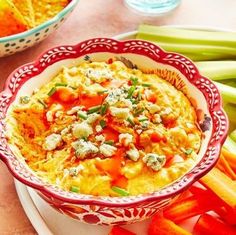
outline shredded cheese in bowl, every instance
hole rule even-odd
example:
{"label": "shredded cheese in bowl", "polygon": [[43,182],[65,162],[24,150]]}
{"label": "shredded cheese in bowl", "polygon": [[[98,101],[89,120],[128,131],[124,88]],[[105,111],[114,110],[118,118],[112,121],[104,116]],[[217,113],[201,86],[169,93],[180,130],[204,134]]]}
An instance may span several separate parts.
{"label": "shredded cheese in bowl", "polygon": [[193,167],[197,160],[197,156],[201,143],[201,132],[196,124],[196,113],[187,97],[168,82],[160,78],[155,74],[146,74],[139,70],[126,67],[121,61],[113,61],[113,63],[97,62],[87,62],[71,68],[65,68],[48,83],[30,96],[21,97],[20,102],[12,106],[8,116],[8,142],[19,149],[20,154],[31,169],[46,182],[50,183],[69,191],[84,194],[118,196],[136,195],[155,191],[171,183],[180,177]]}

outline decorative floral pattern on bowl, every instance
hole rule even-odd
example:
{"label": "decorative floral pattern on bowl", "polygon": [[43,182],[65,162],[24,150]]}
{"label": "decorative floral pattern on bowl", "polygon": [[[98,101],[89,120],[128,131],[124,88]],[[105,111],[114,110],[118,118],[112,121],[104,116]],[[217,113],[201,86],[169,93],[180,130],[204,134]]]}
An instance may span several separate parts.
{"label": "decorative floral pattern on bowl", "polygon": [[[156,45],[145,41],[137,40],[128,40],[122,42],[107,38],[96,38],[84,41],[74,46],[58,46],[47,51],[38,58],[35,62],[22,66],[14,71],[9,77],[6,83],[5,89],[0,95],[0,150],[1,158],[8,167],[13,176],[25,184],[37,190],[40,196],[58,211],[84,222],[96,224],[126,224],[142,220],[151,216],[159,210],[170,203],[173,199],[212,168],[218,159],[220,148],[226,137],[228,126],[227,118],[221,106],[221,98],[219,92],[214,84],[209,80],[200,75],[195,65],[187,58],[174,53],[168,53],[164,51]],[[5,137],[5,125],[4,121],[9,105],[16,100],[22,95],[31,94],[33,90],[48,81],[60,70],[62,66],[72,66],[80,63],[85,60],[90,61],[108,61],[112,58],[120,59],[127,65],[132,67],[136,66],[146,72],[153,72],[169,82],[188,96],[190,101],[197,111],[198,123],[203,130],[204,136],[199,154],[200,160],[193,169],[192,169],[181,178],[167,187],[153,193],[135,196],[115,197],[85,195],[64,191],[53,185],[48,185],[42,182],[25,164],[12,154]]]}
{"label": "decorative floral pattern on bowl", "polygon": [[21,33],[5,37],[0,38],[0,57],[2,57],[14,54],[14,53],[19,52],[31,47],[40,42],[46,38],[53,32],[60,27],[63,23],[69,16],[76,6],[78,4],[79,0],[71,0],[71,2],[60,12],[54,17],[51,19],[36,27]]}

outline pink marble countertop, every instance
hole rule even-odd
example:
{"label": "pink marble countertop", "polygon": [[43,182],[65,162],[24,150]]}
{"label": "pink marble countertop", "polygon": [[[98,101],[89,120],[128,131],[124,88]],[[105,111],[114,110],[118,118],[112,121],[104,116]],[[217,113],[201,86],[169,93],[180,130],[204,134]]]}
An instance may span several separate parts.
{"label": "pink marble countertop", "polygon": [[[0,58],[0,89],[2,89],[7,76],[16,68],[24,63],[34,60],[40,53],[49,48],[61,44],[74,44],[82,40],[94,37],[109,37],[126,32],[136,30],[138,25],[143,22],[158,25],[165,25],[169,24],[180,25],[192,25],[208,27],[218,27],[228,29],[236,30],[236,13],[235,15],[236,4],[236,0],[183,0],[180,6],[170,14],[159,17],[152,17],[142,16],[135,13],[126,8],[121,0],[80,0],[78,6],[66,22],[54,33],[44,41],[34,47],[20,53],[4,58]],[[17,196],[14,185],[13,178],[8,171],[2,162],[0,162],[0,177],[1,181],[0,188],[0,235],[12,234],[25,235],[36,233],[25,214]]]}

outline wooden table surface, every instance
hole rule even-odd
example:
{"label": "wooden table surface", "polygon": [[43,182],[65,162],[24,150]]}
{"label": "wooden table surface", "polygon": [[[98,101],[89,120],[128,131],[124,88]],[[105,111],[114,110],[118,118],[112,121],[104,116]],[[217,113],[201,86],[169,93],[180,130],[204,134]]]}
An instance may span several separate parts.
{"label": "wooden table surface", "polygon": [[[208,27],[218,27],[228,29],[236,30],[236,13],[235,15],[236,4],[236,0],[183,0],[180,6],[173,12],[160,17],[152,17],[142,16],[135,13],[126,8],[121,0],[81,0],[75,10],[66,22],[54,33],[44,41],[32,48],[17,54],[4,58],[0,58],[0,89],[2,89],[6,78],[13,70],[24,63],[34,60],[40,53],[49,48],[61,44],[74,44],[82,40],[94,37],[109,37],[126,32],[136,30],[139,23],[150,23],[156,25],[165,25],[169,24],[180,25],[192,25]],[[0,162],[0,235],[15,234],[20,235],[37,234],[25,214],[18,199],[15,189],[12,177],[2,162]]]}

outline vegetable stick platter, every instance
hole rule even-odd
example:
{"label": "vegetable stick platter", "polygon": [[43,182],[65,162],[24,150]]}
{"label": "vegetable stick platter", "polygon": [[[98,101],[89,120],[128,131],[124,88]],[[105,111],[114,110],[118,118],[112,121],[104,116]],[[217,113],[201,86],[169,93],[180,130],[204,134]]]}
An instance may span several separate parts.
{"label": "vegetable stick platter", "polygon": [[[63,215],[55,211],[40,198],[33,189],[29,188],[17,181],[15,181],[17,191],[19,198],[26,213],[35,229],[38,233],[47,235],[50,234],[79,234],[81,235],[94,234],[98,235],[103,234],[108,234],[112,227],[102,226],[95,226],[81,223]],[[138,235],[146,235],[151,220],[147,220],[138,223],[124,226],[123,227]],[[232,78],[231,74],[236,74],[236,62],[232,61],[231,63],[224,62],[213,65],[215,67],[224,69],[224,63],[226,63],[228,73],[223,75],[219,72],[213,80],[218,84],[218,80],[223,76],[227,77],[224,79]],[[194,216],[187,219],[182,222],[178,223],[181,227],[191,234],[194,226],[199,218],[199,216]],[[163,28],[171,27],[176,29],[181,28],[193,30],[197,30],[219,32],[232,32],[232,31],[216,28],[207,28],[188,26],[164,26]],[[212,65],[210,60],[209,64],[205,64],[209,62],[197,62],[197,65],[202,73],[206,76],[208,75],[212,75],[211,68]],[[220,83],[219,88],[222,93],[223,97],[228,96],[230,97],[230,101],[236,102],[235,94],[227,90],[227,87]],[[137,37],[137,30],[119,35],[113,38],[120,40],[132,39]],[[201,188],[193,186],[193,194],[208,194],[208,192],[201,192]],[[170,209],[165,212],[170,217],[179,211],[172,210]],[[209,177],[202,180],[202,183],[207,186],[211,179]],[[230,141],[226,142],[226,146],[233,147]],[[202,224],[204,223],[204,219],[209,222],[211,218],[202,218]],[[224,162],[219,164],[219,167],[224,167]],[[232,200],[232,205],[234,205],[234,200]],[[215,216],[213,212],[209,214]],[[216,55],[210,54],[211,57]],[[224,155],[226,159],[227,153]],[[220,190],[218,194],[222,194]],[[198,183],[193,184],[198,186]],[[192,204],[191,197],[190,199],[189,199]],[[216,200],[216,205],[218,202],[216,198]],[[202,209],[200,206],[198,210]]]}

